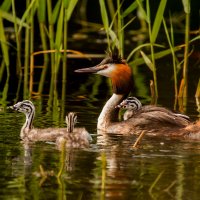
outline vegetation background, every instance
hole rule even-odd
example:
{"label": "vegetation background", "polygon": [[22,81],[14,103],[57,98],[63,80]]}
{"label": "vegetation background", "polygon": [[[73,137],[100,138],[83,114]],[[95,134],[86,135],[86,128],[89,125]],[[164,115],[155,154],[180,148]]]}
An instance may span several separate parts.
{"label": "vegetation background", "polygon": [[[117,47],[122,57],[126,58],[129,65],[133,67],[133,72],[135,76],[136,86],[138,85],[137,81],[140,77],[137,71],[137,66],[146,64],[152,73],[150,89],[152,97],[156,100],[159,95],[158,89],[159,85],[157,79],[158,59],[163,58],[169,59],[173,68],[158,70],[161,74],[166,72],[171,74],[174,83],[174,91],[170,91],[176,97],[188,97],[188,69],[193,68],[192,73],[199,74],[199,41],[200,37],[199,28],[200,21],[199,12],[200,4],[198,0],[180,0],[175,2],[171,0],[136,0],[132,2],[124,0],[109,1],[103,0],[96,1],[88,0],[60,0],[56,1],[46,0],[27,0],[20,4],[13,0],[3,0],[0,6],[0,41],[1,45],[0,58],[0,90],[1,102],[6,102],[9,91],[15,92],[17,97],[21,92],[24,98],[34,95],[39,95],[46,94],[53,95],[53,91],[57,89],[59,80],[62,80],[62,94],[66,93],[67,71],[71,70],[66,59],[74,57],[82,59],[92,58],[97,59],[103,57],[102,53],[106,51],[112,51],[113,48]],[[200,84],[198,75],[194,77],[196,90],[192,95],[200,96]],[[43,91],[49,85],[49,91]]]}

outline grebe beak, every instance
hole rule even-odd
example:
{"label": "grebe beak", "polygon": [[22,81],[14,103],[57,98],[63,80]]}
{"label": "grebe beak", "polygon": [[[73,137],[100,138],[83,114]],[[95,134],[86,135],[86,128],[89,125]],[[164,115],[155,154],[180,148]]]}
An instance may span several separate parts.
{"label": "grebe beak", "polygon": [[9,106],[9,108],[13,110],[17,110],[18,108],[17,109],[16,105],[12,105],[14,106]]}
{"label": "grebe beak", "polygon": [[97,65],[92,67],[86,68],[84,68],[75,70],[75,72],[80,73],[97,73],[97,72],[102,70],[108,67],[105,65]]}

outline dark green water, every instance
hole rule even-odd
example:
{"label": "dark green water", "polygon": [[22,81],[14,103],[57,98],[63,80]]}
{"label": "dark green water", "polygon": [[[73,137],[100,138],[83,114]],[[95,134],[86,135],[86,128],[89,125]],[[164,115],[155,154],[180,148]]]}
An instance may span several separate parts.
{"label": "dark green water", "polygon": [[[32,146],[32,154],[24,148],[19,139],[20,129],[24,121],[23,114],[5,109],[1,109],[0,116],[0,199],[90,199],[182,199],[184,200],[199,199],[200,183],[200,142],[196,141],[191,141],[177,140],[166,138],[152,138],[144,137],[139,149],[135,150],[131,148],[136,139],[135,136],[101,135],[97,137],[96,124],[97,118],[103,104],[107,99],[106,94],[99,99],[95,98],[89,98],[89,92],[86,99],[81,99],[82,92],[78,91],[73,91],[73,95],[67,96],[64,104],[58,98],[57,105],[52,107],[48,105],[47,99],[33,101],[36,106],[36,110],[35,127],[65,126],[61,116],[63,112],[62,106],[64,106],[64,114],[72,110],[78,112],[79,126],[85,126],[92,136],[94,140],[90,148],[81,150],[75,149],[67,150],[65,158],[65,165],[63,174],[58,180],[56,176],[61,167],[61,152],[56,149],[54,144],[39,143]],[[196,106],[194,100],[190,99],[187,112],[196,119],[197,117]],[[106,170],[104,171],[102,166],[104,154],[106,158]],[[40,165],[48,175],[42,177],[40,173]],[[163,105],[168,104],[169,99],[163,98]],[[101,182],[105,183],[105,189],[104,189]],[[106,175],[102,176],[105,171]]]}

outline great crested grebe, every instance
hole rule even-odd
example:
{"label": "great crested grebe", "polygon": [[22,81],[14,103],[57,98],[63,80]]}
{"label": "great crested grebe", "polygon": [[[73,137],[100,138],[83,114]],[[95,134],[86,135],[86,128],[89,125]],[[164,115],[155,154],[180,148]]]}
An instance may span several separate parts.
{"label": "great crested grebe", "polygon": [[[119,55],[114,53],[110,53],[101,63],[93,67],[79,69],[74,71],[80,73],[93,73],[108,77],[110,78],[112,82],[113,94],[110,99],[106,103],[98,119],[97,128],[99,130],[102,132],[112,133],[129,134],[137,134],[144,130],[145,130],[146,134],[153,135],[181,136],[188,136],[192,137],[194,133],[200,140],[200,122],[195,123],[197,124],[192,124],[185,115],[174,114],[173,112],[163,107],[151,106],[147,109],[143,110],[143,112],[139,112],[132,117],[124,121],[119,121],[118,118],[119,108],[115,108],[127,97],[133,86],[131,69],[127,63]],[[193,132],[192,128],[194,126],[194,132]]]}
{"label": "great crested grebe", "polygon": [[116,108],[125,109],[126,111],[124,112],[123,119],[126,120],[134,116],[142,107],[142,105],[140,101],[135,97],[128,97],[127,99],[123,100],[120,104],[116,106]]}
{"label": "great crested grebe", "polygon": [[[127,99],[123,100],[120,104],[116,106],[116,108],[125,109],[126,111],[123,116],[123,119],[126,120],[132,117],[134,117],[134,115],[137,115],[143,112],[147,112],[147,110],[155,109],[159,109],[162,107],[160,107],[153,105],[148,105],[142,106],[141,102],[135,97],[128,97]],[[190,120],[190,118],[186,115],[179,113],[175,113],[170,111],[165,108],[163,108],[161,109],[166,109],[166,112],[171,112],[171,115],[178,116],[182,116],[180,117],[187,119],[185,120]]]}
{"label": "great crested grebe", "polygon": [[56,142],[58,149],[61,149],[64,142],[66,147],[80,148],[89,147],[90,143],[92,140],[92,138],[88,132],[84,127],[74,127],[77,122],[77,114],[73,112],[70,112],[66,117],[67,131],[64,135],[57,137]]}
{"label": "great crested grebe", "polygon": [[25,141],[29,142],[44,141],[48,141],[57,142],[58,138],[62,137],[66,139],[66,146],[73,146],[74,142],[75,140],[76,144],[76,147],[78,147],[78,142],[81,147],[82,147],[84,143],[88,144],[90,142],[91,138],[91,137],[85,128],[74,128],[74,126],[77,121],[77,115],[74,113],[69,113],[66,117],[67,128],[46,128],[42,129],[36,128],[33,127],[33,122],[35,114],[35,108],[32,102],[28,100],[24,100],[24,101],[16,103],[15,105],[11,106],[11,108],[19,112],[21,112],[25,114],[26,118],[26,120],[20,132],[20,138]]}

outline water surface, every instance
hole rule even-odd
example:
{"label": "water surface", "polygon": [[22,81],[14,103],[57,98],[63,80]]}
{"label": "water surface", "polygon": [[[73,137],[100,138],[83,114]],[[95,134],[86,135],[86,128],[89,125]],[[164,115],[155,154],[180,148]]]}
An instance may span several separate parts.
{"label": "water surface", "polygon": [[[55,144],[43,143],[39,143],[32,145],[31,152],[23,146],[19,138],[20,129],[25,119],[22,113],[18,113],[7,109],[2,109],[0,113],[0,154],[1,158],[0,167],[0,198],[5,199],[111,199],[199,199],[200,183],[200,142],[196,141],[177,140],[168,138],[164,138],[144,137],[140,145],[140,149],[133,149],[132,146],[136,140],[136,136],[108,135],[97,135],[96,126],[97,119],[102,105],[107,97],[99,99],[95,98],[89,98],[83,99],[77,94],[68,96],[64,104],[64,114],[72,110],[78,112],[78,118],[79,122],[76,126],[85,126],[94,139],[89,149],[67,149],[65,157],[62,157],[62,153],[56,149]],[[33,101],[36,107],[35,126],[41,128],[55,126],[61,127],[65,126],[64,120],[61,120],[63,111],[62,109],[62,102],[58,99],[58,105],[53,107],[49,106],[47,99]],[[191,100],[192,109],[188,108],[188,112],[197,117],[197,113],[195,110],[195,102]],[[64,170],[60,178],[56,177],[62,165],[62,159],[65,163]],[[41,173],[41,169],[45,171],[42,177]]]}

